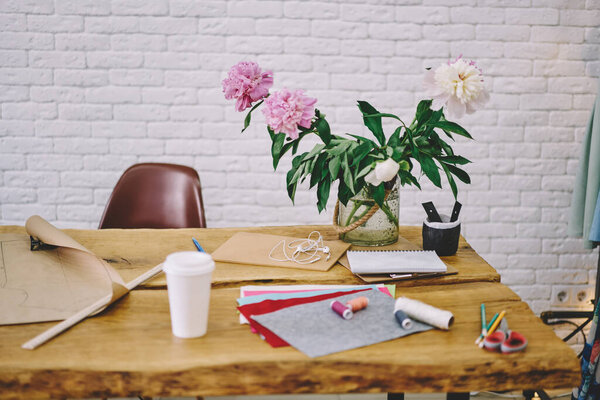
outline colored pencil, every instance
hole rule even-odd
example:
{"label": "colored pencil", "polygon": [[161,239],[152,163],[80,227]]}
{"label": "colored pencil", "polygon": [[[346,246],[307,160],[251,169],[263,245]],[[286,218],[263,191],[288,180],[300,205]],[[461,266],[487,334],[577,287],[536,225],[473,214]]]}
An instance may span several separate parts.
{"label": "colored pencil", "polygon": [[195,238],[192,238],[192,240],[194,244],[198,250],[198,251],[202,252],[206,252],[204,250],[199,243]]}
{"label": "colored pencil", "polygon": [[486,327],[487,323],[486,318],[486,311],[485,304],[483,303],[481,303],[481,325],[482,333],[486,331]]}
{"label": "colored pencil", "polygon": [[500,313],[496,313],[487,325],[485,330],[485,334],[484,332],[481,333],[477,339],[476,338],[475,344],[479,344],[482,339],[486,336],[487,332],[491,327],[498,317]]}
{"label": "colored pencil", "polygon": [[[492,326],[488,331],[486,337],[494,333],[494,332],[504,317],[506,312],[503,310],[498,317]],[[479,343],[479,347],[482,348],[483,346],[483,341]]]}

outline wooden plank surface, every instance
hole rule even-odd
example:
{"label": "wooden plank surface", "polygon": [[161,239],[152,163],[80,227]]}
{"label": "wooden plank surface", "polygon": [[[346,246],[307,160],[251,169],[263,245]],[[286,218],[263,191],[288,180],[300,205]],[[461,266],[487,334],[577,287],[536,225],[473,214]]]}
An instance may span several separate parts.
{"label": "wooden plank surface", "polygon": [[[239,289],[217,289],[212,291],[208,333],[203,338],[183,340],[171,336],[167,294],[165,290],[136,290],[100,315],[87,320],[35,351],[21,350],[19,345],[52,324],[37,324],[0,327],[0,398],[67,397],[168,396],[300,393],[393,392],[433,392],[572,387],[578,383],[579,366],[573,351],[536,317],[514,292],[501,284],[483,282],[449,286],[399,288],[399,293],[453,311],[456,321],[449,332],[434,330],[370,346],[312,359],[290,347],[274,349],[250,332],[248,326],[239,324],[234,305]],[[488,315],[506,309],[510,327],[528,337],[530,346],[524,352],[510,355],[490,353],[476,347],[473,342],[480,329],[479,302],[486,302]]]}
{"label": "wooden plank surface", "polygon": [[[106,260],[119,271],[125,281],[129,281],[164,260],[167,255],[176,251],[195,250],[191,238],[196,237],[207,252],[213,251],[236,232],[245,231],[300,237],[307,237],[312,230],[319,230],[326,240],[333,240],[338,237],[331,226],[284,226],[278,227],[186,229],[176,229],[154,230],[149,229],[129,230],[80,230],[66,229],[66,233],[99,256]],[[329,272],[317,272],[299,269],[279,268],[222,263],[218,263],[213,276],[213,287],[231,287],[248,284],[358,284],[363,282],[337,263]],[[500,282],[500,275],[476,253],[461,236],[458,254],[442,259],[459,270],[459,274],[421,280],[409,280],[397,282],[398,286],[440,285],[482,281]],[[399,235],[421,248],[421,227],[402,226]],[[144,287],[162,288],[166,286],[166,278],[162,275],[147,283]],[[0,233],[25,233],[24,228],[13,226],[0,226]],[[394,249],[398,246],[392,245],[377,249]]]}

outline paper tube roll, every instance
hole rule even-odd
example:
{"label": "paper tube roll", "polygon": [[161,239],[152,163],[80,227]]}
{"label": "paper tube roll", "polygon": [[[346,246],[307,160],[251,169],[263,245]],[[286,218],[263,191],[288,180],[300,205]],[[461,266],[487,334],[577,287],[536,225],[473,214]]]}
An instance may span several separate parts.
{"label": "paper tube roll", "polygon": [[395,310],[402,310],[411,318],[433,326],[440,329],[447,330],[452,325],[454,318],[452,313],[448,311],[439,309],[419,301],[403,297],[401,297],[396,300],[395,306]]}

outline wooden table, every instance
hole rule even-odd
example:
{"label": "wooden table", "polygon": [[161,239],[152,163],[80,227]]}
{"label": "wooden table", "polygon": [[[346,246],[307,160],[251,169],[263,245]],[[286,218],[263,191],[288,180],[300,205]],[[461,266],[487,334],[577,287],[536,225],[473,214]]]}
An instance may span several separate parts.
{"label": "wooden table", "polygon": [[[241,284],[360,283],[349,271],[338,265],[325,273],[279,268],[255,267],[218,263],[214,274],[208,333],[200,339],[182,340],[172,336],[164,277],[158,277],[116,303],[100,315],[85,321],[35,351],[22,350],[19,345],[48,328],[52,323],[0,327],[0,398],[221,395],[296,393],[457,392],[571,387],[578,385],[579,365],[574,352],[537,318],[515,293],[499,282],[500,276],[461,238],[457,255],[443,259],[460,271],[457,275],[424,280],[399,282],[396,292],[454,312],[456,322],[449,332],[434,330],[383,343],[312,359],[290,347],[273,349],[238,322],[234,303]],[[327,240],[336,236],[329,226],[299,226],[222,229],[142,230],[66,230],[68,234],[115,266],[127,281],[160,262],[173,251],[194,249],[190,237],[197,237],[209,253],[237,231],[252,231],[302,237],[317,228]],[[529,340],[529,347],[522,353],[504,355],[482,351],[472,343],[480,330],[479,305],[485,301],[489,315],[506,309],[511,328],[524,334]],[[400,235],[420,246],[420,227],[401,227]],[[0,233],[25,232],[19,227],[0,227]]]}

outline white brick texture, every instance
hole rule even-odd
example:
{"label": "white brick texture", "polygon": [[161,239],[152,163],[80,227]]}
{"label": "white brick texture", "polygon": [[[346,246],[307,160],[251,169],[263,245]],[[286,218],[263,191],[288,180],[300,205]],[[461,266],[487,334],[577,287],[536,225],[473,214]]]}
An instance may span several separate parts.
{"label": "white brick texture", "polygon": [[[424,69],[460,55],[479,61],[492,97],[486,109],[460,121],[472,134],[476,141],[459,140],[455,149],[475,162],[467,167],[474,182],[460,186],[459,200],[463,203],[463,235],[537,311],[552,303],[553,288],[566,285],[593,285],[596,254],[583,249],[580,240],[565,238],[571,197],[583,133],[595,98],[600,70],[600,8],[598,0],[577,1],[413,0],[380,1],[130,0],[2,0],[0,8],[0,224],[23,224],[29,215],[38,213],[61,227],[95,228],[110,191],[123,170],[135,162],[149,161],[182,163],[198,169],[203,185],[209,227],[329,223],[334,201],[323,215],[317,214],[315,191],[299,190],[294,207],[285,195],[285,169],[291,162],[286,158],[277,172],[272,171],[268,135],[257,112],[254,126],[240,135],[243,116],[222,96],[221,83],[229,67],[240,60],[253,60],[274,71],[275,87],[304,88],[330,120],[334,132],[366,133],[355,105],[357,98],[371,101],[378,109],[410,117],[424,93],[421,84]],[[401,224],[418,225],[424,216],[419,203],[433,199],[443,213],[451,210],[453,199],[449,189],[438,190],[425,183],[422,193],[408,187],[401,190]]]}

